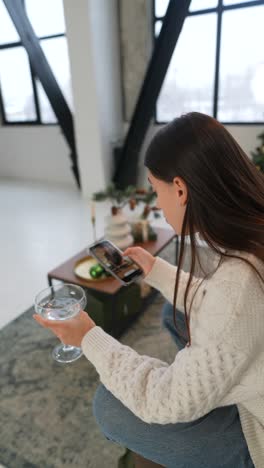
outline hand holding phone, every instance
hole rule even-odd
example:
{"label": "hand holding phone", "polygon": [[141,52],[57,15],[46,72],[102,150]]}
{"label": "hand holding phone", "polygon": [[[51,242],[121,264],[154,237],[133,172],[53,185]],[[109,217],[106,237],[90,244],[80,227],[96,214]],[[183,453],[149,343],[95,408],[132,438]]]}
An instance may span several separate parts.
{"label": "hand holding phone", "polygon": [[143,271],[138,263],[132,259],[128,257],[116,246],[111,242],[107,240],[103,240],[93,244],[89,247],[89,251],[94,258],[96,258],[100,264],[124,285],[128,285],[134,281],[143,274]]}
{"label": "hand holding phone", "polygon": [[133,247],[128,247],[123,253],[123,255],[127,255],[139,265],[143,271],[145,276],[150,272],[153,266],[156,258],[147,251],[141,247],[135,247],[137,246]]}

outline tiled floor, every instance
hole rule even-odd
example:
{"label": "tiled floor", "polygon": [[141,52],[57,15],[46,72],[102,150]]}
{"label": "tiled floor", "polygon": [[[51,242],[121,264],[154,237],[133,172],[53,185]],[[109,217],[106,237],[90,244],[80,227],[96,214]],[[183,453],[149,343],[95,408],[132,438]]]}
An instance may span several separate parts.
{"label": "tiled floor", "polygon": [[[1,303],[0,324],[1,328],[32,305],[35,295],[42,289],[48,286],[46,276],[47,272],[93,242],[92,228],[90,217],[90,204],[89,200],[83,200],[79,191],[66,188],[6,179],[0,179],[0,212],[1,216],[0,253],[0,285]],[[110,206],[108,202],[96,203],[97,223],[97,238],[103,235],[105,220],[105,216],[110,213]],[[153,224],[170,228],[163,217],[153,221]],[[127,207],[126,211],[128,215],[134,214]]]}

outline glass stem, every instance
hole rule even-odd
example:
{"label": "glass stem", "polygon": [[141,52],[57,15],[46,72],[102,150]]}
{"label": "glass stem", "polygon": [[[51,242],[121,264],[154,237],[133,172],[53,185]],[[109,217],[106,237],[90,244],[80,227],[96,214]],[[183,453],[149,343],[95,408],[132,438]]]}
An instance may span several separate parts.
{"label": "glass stem", "polygon": [[65,343],[61,340],[60,340],[63,346],[63,351],[67,351],[67,350],[72,348],[72,345],[68,345],[64,344]]}

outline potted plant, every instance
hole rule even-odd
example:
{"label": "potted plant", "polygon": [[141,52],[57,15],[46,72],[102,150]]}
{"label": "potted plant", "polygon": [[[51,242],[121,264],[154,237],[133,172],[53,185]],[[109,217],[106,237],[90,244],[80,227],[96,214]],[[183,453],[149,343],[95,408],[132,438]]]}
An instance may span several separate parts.
{"label": "potted plant", "polygon": [[251,152],[251,154],[253,158],[253,162],[260,171],[264,173],[264,132],[262,132],[258,137],[261,141],[259,146],[258,146],[254,152]]}

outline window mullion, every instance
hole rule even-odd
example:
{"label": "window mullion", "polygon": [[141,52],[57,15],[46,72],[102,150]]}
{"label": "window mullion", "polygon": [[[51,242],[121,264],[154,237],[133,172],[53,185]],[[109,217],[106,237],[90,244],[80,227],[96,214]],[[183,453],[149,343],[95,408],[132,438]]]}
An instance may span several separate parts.
{"label": "window mullion", "polygon": [[[29,57],[28,58],[30,70],[31,79],[33,91],[34,101],[35,109],[37,117],[36,122],[37,123],[41,123],[40,120],[40,113],[38,100],[37,91],[36,87],[35,76]],[[25,2],[25,1],[26,0],[21,0],[23,7],[27,15],[26,9]]]}
{"label": "window mullion", "polygon": [[64,37],[67,35],[64,33],[58,33],[60,34],[56,34],[45,36],[37,36],[39,40],[39,41],[44,40],[59,38]]}
{"label": "window mullion", "polygon": [[0,86],[0,111],[2,118],[2,123],[7,123],[5,109],[2,95],[1,88]]}
{"label": "window mullion", "polygon": [[217,9],[217,30],[216,35],[217,33],[216,42],[216,52],[215,71],[214,92],[213,112],[213,116],[217,119],[218,107],[219,84],[220,59],[221,34],[222,26],[223,3],[223,0],[219,0],[218,6]]}
{"label": "window mullion", "polygon": [[36,109],[37,119],[36,123],[41,124],[40,108],[38,98],[37,88],[36,83],[36,77],[30,61],[29,61],[31,76],[33,90],[35,109]]}

